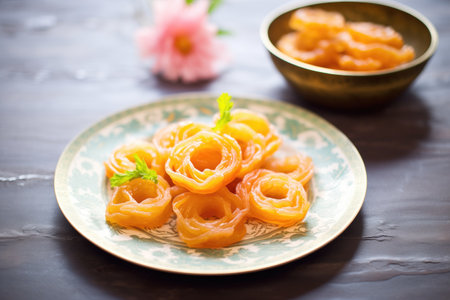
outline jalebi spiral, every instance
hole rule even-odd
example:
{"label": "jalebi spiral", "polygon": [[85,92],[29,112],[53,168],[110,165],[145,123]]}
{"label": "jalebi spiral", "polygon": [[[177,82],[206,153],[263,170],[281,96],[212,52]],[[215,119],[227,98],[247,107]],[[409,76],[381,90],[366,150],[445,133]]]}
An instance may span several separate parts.
{"label": "jalebi spiral", "polygon": [[135,179],[116,188],[106,208],[106,220],[111,223],[120,225],[126,227],[153,228],[161,226],[167,222],[172,212],[170,186],[161,176],[158,176],[158,183],[156,184],[149,180],[139,178]]}
{"label": "jalebi spiral", "polygon": [[112,177],[115,173],[122,174],[135,168],[134,155],[138,156],[145,161],[149,168],[154,169],[158,174],[163,176],[165,173],[164,166],[164,162],[161,158],[157,150],[153,144],[145,141],[136,141],[131,143],[123,145],[116,149],[104,163],[106,174],[108,178]]}
{"label": "jalebi spiral", "polygon": [[173,210],[177,217],[177,227],[180,237],[189,247],[198,248],[215,248],[224,247],[239,241],[243,238],[246,233],[245,223],[247,214],[249,209],[248,202],[231,193],[226,187],[212,194],[205,195],[201,195],[190,192],[182,193],[173,200]]}
{"label": "jalebi spiral", "polygon": [[216,133],[208,131],[202,131],[195,135],[178,143],[172,150],[167,160],[165,170],[175,184],[185,188],[192,192],[200,194],[207,194],[215,192],[234,180],[240,170],[242,162],[240,146],[235,140],[227,135],[220,135]]}
{"label": "jalebi spiral", "polygon": [[167,158],[169,154],[173,147],[181,141],[191,137],[201,131],[211,131],[211,127],[204,124],[192,122],[178,122],[162,128],[157,131],[153,137],[152,141],[155,146],[162,155]]}
{"label": "jalebi spiral", "polygon": [[238,173],[237,177],[242,178],[249,172],[257,168],[259,168],[262,163],[265,152],[265,142],[262,135],[255,132],[252,128],[245,124],[236,122],[227,124],[221,131],[221,133],[227,134],[233,138],[237,141],[241,149],[242,156],[242,160],[240,172]]}
{"label": "jalebi spiral", "polygon": [[312,159],[308,156],[298,153],[299,154],[283,157],[279,157],[273,156],[269,158],[264,162],[263,167],[264,169],[268,169],[272,171],[277,172],[285,173],[301,183],[305,188],[313,175],[313,171],[314,167],[313,164]]}
{"label": "jalebi spiral", "polygon": [[266,117],[246,109],[234,109],[231,114],[231,120],[228,124],[239,123],[245,124],[256,132],[262,135],[265,143],[264,150],[264,158],[271,156],[280,146],[282,141],[277,131],[274,126],[270,124]]}
{"label": "jalebi spiral", "polygon": [[345,24],[345,19],[342,14],[337,12],[327,11],[319,9],[309,8],[302,8],[304,9],[299,9],[294,12],[289,20],[289,26],[293,29],[300,31],[304,30],[317,31],[321,33],[326,35],[330,33],[335,33],[344,28]]}
{"label": "jalebi spiral", "polygon": [[300,182],[285,174],[263,169],[257,169],[247,174],[236,188],[238,196],[242,199],[248,199],[250,206],[249,216],[259,219],[263,221],[285,227],[293,225],[303,220],[307,213],[309,208],[309,204],[305,190]]}

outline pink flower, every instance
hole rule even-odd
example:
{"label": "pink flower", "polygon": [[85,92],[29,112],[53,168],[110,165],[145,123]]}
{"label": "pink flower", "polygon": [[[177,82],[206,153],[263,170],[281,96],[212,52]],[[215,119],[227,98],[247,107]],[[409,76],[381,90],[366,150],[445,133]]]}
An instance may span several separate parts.
{"label": "pink flower", "polygon": [[217,63],[224,58],[224,48],[217,40],[217,28],[208,22],[208,8],[209,4],[207,0],[197,0],[193,4],[187,5],[184,0],[164,0],[160,1],[154,0],[154,10],[155,22],[154,27],[144,28],[138,31],[137,36],[137,42],[141,55],[146,58],[151,56],[155,59],[152,71],[160,74],[165,78],[172,81],[180,79],[184,82],[191,82],[213,78],[216,74]]}

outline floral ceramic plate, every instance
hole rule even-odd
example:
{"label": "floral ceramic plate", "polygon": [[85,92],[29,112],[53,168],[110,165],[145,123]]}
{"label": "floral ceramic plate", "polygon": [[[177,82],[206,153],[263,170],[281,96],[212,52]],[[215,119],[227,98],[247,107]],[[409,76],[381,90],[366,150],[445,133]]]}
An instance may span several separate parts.
{"label": "floral ceramic plate", "polygon": [[255,221],[248,222],[246,236],[241,242],[221,249],[191,249],[185,246],[178,237],[174,218],[160,228],[152,230],[125,229],[108,225],[105,221],[105,209],[109,193],[103,163],[116,147],[132,140],[151,137],[155,131],[169,123],[185,119],[209,123],[217,109],[216,97],[210,95],[187,94],[174,96],[117,113],[97,123],[82,133],[69,144],[61,156],[55,171],[55,192],[60,208],[67,219],[79,233],[104,250],[123,259],[149,268],[178,273],[211,275],[241,273],[270,268],[302,257],[324,246],[344,231],[357,215],[363,203],[367,184],[365,168],[359,153],[353,145],[341,132],[321,118],[303,109],[277,101],[268,101],[234,97],[234,108],[247,108],[264,114],[277,127],[283,138],[284,146],[279,151],[299,151],[312,157],[315,165],[315,173],[309,191],[310,209],[304,223],[286,228],[280,228]]}

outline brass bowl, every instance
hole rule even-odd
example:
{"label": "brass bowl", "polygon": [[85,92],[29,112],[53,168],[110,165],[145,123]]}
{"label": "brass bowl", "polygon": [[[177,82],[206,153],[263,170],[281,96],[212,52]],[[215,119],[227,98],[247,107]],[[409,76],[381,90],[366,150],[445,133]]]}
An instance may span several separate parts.
{"label": "brass bowl", "polygon": [[[301,1],[284,6],[269,14],[262,23],[260,30],[260,36],[276,67],[285,78],[299,93],[304,99],[316,104],[331,108],[344,109],[366,109],[383,105],[393,100],[410,85],[421,72],[424,67],[436,50],[438,43],[438,34],[431,22],[415,10],[393,2],[377,1],[353,1]],[[366,21],[390,26],[401,34],[405,42],[414,48],[417,57],[412,61],[391,69],[375,71],[345,71],[319,67],[296,60],[283,53],[275,47],[275,43],[279,40],[281,36],[291,31],[288,25],[289,18],[294,11],[303,7],[313,7],[342,13],[347,21]]]}

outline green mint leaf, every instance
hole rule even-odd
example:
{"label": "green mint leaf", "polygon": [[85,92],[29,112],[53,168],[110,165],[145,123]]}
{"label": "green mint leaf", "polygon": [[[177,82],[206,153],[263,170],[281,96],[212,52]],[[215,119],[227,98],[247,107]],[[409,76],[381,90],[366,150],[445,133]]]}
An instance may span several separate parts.
{"label": "green mint leaf", "polygon": [[217,9],[217,8],[222,2],[222,0],[211,0],[210,3],[208,10],[209,15],[210,14]]}
{"label": "green mint leaf", "polygon": [[154,182],[153,183],[157,184],[158,182],[157,174],[155,170],[149,170],[149,173],[146,174],[141,177],[146,180],[150,180]]}
{"label": "green mint leaf", "polygon": [[147,165],[145,161],[139,158],[137,154],[133,154],[135,155],[133,156],[135,161],[136,171],[139,174],[144,174],[149,170],[150,170]]}
{"label": "green mint leaf", "polygon": [[137,178],[137,174],[136,171],[127,171],[126,173],[122,174],[114,174],[110,179],[110,183],[111,187],[116,187],[121,185],[135,178]]}
{"label": "green mint leaf", "polygon": [[128,171],[123,174],[114,174],[110,179],[110,183],[111,187],[119,186],[134,179],[138,178],[142,178],[146,180],[150,180],[157,184],[158,182],[157,174],[155,170],[149,169],[145,161],[141,159],[135,154],[134,156],[136,168],[132,171]]}
{"label": "green mint leaf", "polygon": [[144,179],[153,181],[156,185],[158,182],[158,180],[156,171],[149,168],[148,167],[145,161],[141,159],[135,154],[134,157],[136,165],[136,171],[138,174],[138,176]]}
{"label": "green mint leaf", "polygon": [[213,130],[218,131],[222,129],[230,120],[231,122],[231,110],[233,106],[233,102],[231,100],[232,97],[227,93],[222,93],[217,100],[219,108],[220,116],[219,120],[218,120],[213,128]]}

